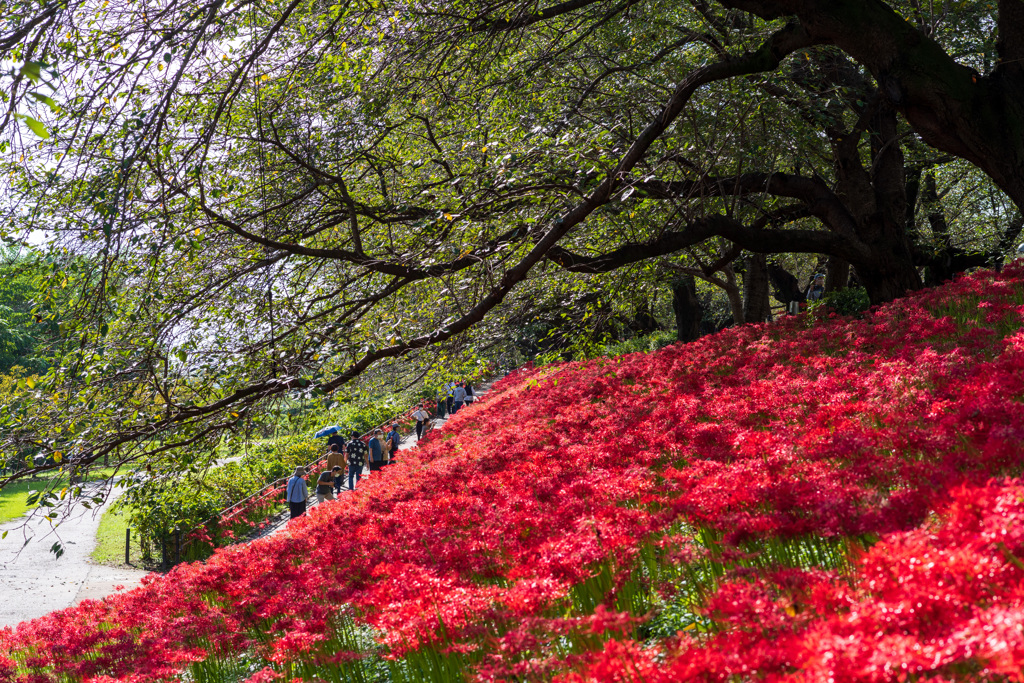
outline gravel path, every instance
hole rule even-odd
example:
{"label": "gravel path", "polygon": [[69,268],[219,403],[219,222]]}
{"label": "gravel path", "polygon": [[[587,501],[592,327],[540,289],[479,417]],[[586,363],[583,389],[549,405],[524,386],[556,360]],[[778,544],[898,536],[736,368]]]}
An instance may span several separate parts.
{"label": "gravel path", "polygon": [[[96,534],[103,511],[116,499],[122,490],[115,488],[104,505],[90,510],[77,504],[68,514],[67,509],[53,508],[61,515],[66,516],[55,529],[45,517],[41,508],[36,508],[35,513],[0,525],[0,532],[9,531],[7,537],[0,542],[0,594],[5,597],[0,603],[0,628],[17,624],[78,603],[84,599],[97,599],[113,592],[118,585],[134,587],[148,572],[114,568],[93,564],[89,558],[96,545]],[[64,553],[59,559],[49,550],[56,541],[62,542]],[[86,484],[95,491],[103,483]]]}

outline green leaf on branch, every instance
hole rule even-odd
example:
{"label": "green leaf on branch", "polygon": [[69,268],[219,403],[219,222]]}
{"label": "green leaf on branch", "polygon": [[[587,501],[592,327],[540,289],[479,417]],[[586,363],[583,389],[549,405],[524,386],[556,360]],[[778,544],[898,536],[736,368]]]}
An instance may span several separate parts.
{"label": "green leaf on branch", "polygon": [[60,107],[52,98],[35,92],[29,92],[28,95],[36,100],[45,104],[50,108],[52,112],[56,113],[60,112]]}
{"label": "green leaf on branch", "polygon": [[50,134],[41,122],[31,117],[25,116],[24,121],[28,126],[36,135],[45,140],[50,138]]}

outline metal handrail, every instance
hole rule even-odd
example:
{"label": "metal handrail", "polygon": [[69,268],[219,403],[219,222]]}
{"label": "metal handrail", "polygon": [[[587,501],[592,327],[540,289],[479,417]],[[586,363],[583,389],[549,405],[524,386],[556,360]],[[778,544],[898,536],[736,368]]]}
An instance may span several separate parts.
{"label": "metal handrail", "polygon": [[[212,522],[224,517],[228,513],[247,502],[265,495],[269,490],[278,486],[288,479],[282,478],[274,481],[253,494],[224,508],[199,524],[195,528],[205,527]],[[411,416],[416,408],[412,407],[401,413],[370,429],[359,437],[359,439],[366,439],[378,429]],[[326,459],[326,452],[306,465],[304,469],[311,470],[322,461]]]}

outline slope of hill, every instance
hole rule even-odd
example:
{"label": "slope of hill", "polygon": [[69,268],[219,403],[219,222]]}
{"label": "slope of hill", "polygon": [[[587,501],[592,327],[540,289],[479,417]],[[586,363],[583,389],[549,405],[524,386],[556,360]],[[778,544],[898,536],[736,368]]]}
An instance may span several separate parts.
{"label": "slope of hill", "polygon": [[1024,652],[1024,377],[1024,271],[1018,264],[999,274],[985,272],[880,308],[862,320],[793,318],[769,325],[746,326],[659,352],[522,370],[495,385],[484,403],[464,409],[446,427],[343,503],[320,506],[283,535],[219,552],[207,564],[185,565],[133,592],[89,603],[0,632],[0,680],[161,680],[187,670],[198,681],[548,679],[617,681],[745,678],[830,680],[974,680],[1002,675],[1020,681]]}

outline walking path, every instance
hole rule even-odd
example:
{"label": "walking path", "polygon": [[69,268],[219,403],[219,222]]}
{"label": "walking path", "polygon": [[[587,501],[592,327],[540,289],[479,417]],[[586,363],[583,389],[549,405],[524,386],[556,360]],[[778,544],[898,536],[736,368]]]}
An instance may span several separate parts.
{"label": "walking path", "polygon": [[[98,599],[113,592],[118,585],[135,586],[147,572],[92,564],[90,556],[96,545],[96,535],[102,514],[121,493],[121,489],[114,488],[103,505],[89,510],[78,504],[68,512],[54,507],[58,514],[67,515],[55,529],[45,516],[46,508],[36,508],[35,514],[10,521],[0,526],[0,534],[8,530],[8,536],[0,542],[0,594],[5,597],[0,603],[0,628],[17,624],[78,603],[84,599]],[[94,495],[104,483],[85,484],[86,496]],[[49,549],[56,542],[60,542],[65,550],[59,558]]]}
{"label": "walking path", "polygon": [[[289,512],[285,510],[268,519],[268,524],[248,539],[250,541],[277,533],[285,529],[290,517]],[[404,450],[414,447],[418,442],[414,431],[402,439],[399,446],[399,450]],[[477,401],[490,389],[491,381],[481,383],[479,387],[473,388]],[[434,418],[432,430],[440,429],[447,422],[447,418]],[[310,509],[318,504],[315,495],[311,492],[316,485],[311,485],[311,491],[309,503]],[[369,466],[363,468],[363,478],[370,476]],[[387,471],[385,469],[373,476],[380,476]],[[343,489],[342,496],[350,492],[346,489]],[[347,473],[344,479],[347,486]],[[313,475],[318,473],[307,473]]]}
{"label": "walking path", "polygon": [[[249,538],[250,541],[280,532],[286,527],[290,517],[288,510],[284,510],[268,520],[269,524]],[[413,448],[417,443],[415,432],[411,432],[402,439],[399,445],[399,451]],[[309,510],[319,504],[313,491],[316,484],[310,484]],[[434,418],[432,430],[440,429],[448,418]],[[370,471],[368,465],[363,468],[363,480],[370,476]],[[386,468],[372,476],[386,476]],[[351,492],[344,488],[340,495],[343,496]],[[477,396],[481,395],[485,389],[477,390]],[[344,480],[347,487],[348,478],[346,472]],[[309,472],[309,474],[314,476],[319,473]]]}
{"label": "walking path", "polygon": [[[13,520],[0,526],[0,534],[9,530],[7,538],[0,541],[0,593],[5,599],[0,602],[0,629],[71,606],[85,599],[99,599],[113,592],[119,585],[129,589],[135,587],[148,572],[93,564],[90,556],[96,545],[96,535],[102,513],[121,494],[121,489],[114,488],[103,505],[89,510],[77,504],[55,530],[41,509],[37,509],[38,514]],[[285,511],[272,519],[257,537],[279,532],[287,526],[289,512]],[[414,433],[409,433],[400,444],[400,450],[412,448],[418,442]],[[50,550],[53,543],[60,541],[65,551],[58,559]],[[92,496],[103,483],[86,484],[85,496]],[[478,398],[487,391],[490,383],[483,383],[476,392]],[[434,429],[442,428],[446,418],[434,419]],[[386,476],[386,469],[373,476]],[[312,495],[311,502],[316,506],[316,498]]]}

